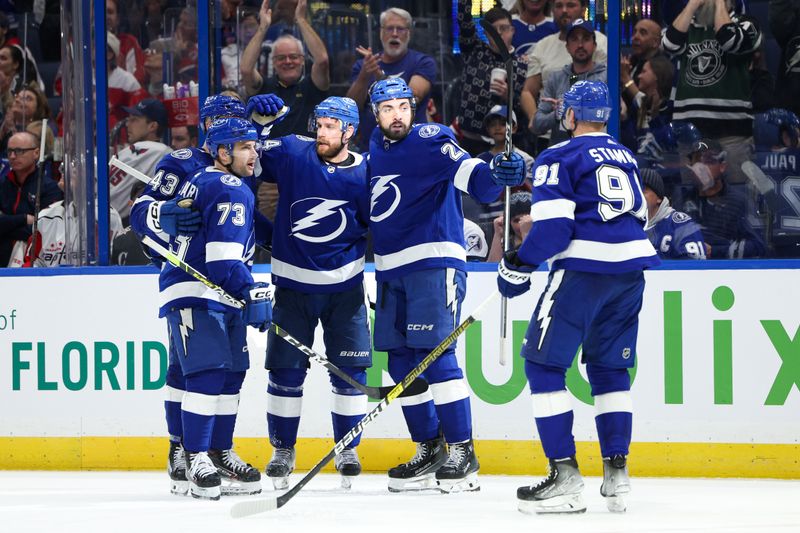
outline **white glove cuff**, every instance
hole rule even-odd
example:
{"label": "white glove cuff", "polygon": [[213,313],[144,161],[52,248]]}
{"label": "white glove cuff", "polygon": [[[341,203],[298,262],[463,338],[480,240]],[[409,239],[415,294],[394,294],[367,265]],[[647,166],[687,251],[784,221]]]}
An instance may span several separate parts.
{"label": "white glove cuff", "polygon": [[165,201],[154,201],[148,206],[146,220],[147,227],[151,230],[156,233],[163,232],[160,224],[160,215],[161,207]]}
{"label": "white glove cuff", "polygon": [[509,268],[506,264],[504,259],[498,264],[498,274],[507,282],[516,285],[521,285],[529,282],[531,276],[531,272],[522,272]]}

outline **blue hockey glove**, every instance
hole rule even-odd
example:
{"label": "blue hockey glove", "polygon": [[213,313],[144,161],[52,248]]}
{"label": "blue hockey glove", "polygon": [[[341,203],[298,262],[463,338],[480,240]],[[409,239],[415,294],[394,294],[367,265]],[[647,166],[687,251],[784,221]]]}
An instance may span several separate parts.
{"label": "blue hockey glove", "polygon": [[525,176],[525,164],[524,160],[519,154],[512,152],[509,159],[505,158],[504,154],[499,154],[494,157],[490,164],[492,178],[495,184],[503,186],[516,186],[523,183]]}
{"label": "blue hockey glove", "polygon": [[198,232],[201,226],[202,218],[201,213],[191,207],[192,203],[191,199],[183,199],[175,198],[175,199],[163,202],[159,207],[158,218],[158,223],[163,231],[172,236],[177,236],[182,235],[191,236]]}
{"label": "blue hockey glove", "polygon": [[264,332],[270,327],[272,319],[272,304],[270,296],[269,284],[264,282],[256,282],[247,289],[245,298],[244,317],[244,321],[250,326],[257,328],[259,331]]}
{"label": "blue hockey glove", "polygon": [[503,297],[513,298],[527,292],[530,288],[530,281],[531,273],[536,270],[537,266],[525,265],[518,258],[516,250],[507,250],[498,266],[498,275],[497,282],[499,291]]}
{"label": "blue hockey glove", "polygon": [[246,108],[246,115],[251,122],[260,126],[270,128],[285,118],[290,108],[286,106],[281,98],[273,94],[264,94],[251,97]]}

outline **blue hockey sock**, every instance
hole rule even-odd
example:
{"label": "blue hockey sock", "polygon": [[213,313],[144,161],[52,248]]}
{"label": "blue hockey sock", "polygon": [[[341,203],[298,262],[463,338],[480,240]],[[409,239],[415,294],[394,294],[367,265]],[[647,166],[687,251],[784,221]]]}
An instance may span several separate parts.
{"label": "blue hockey sock", "polygon": [[[434,405],[432,393],[428,390],[421,394],[398,398],[413,442],[423,442],[436,438],[439,433],[439,422]],[[395,383],[399,383],[416,366],[413,349],[405,348],[401,348],[388,351],[388,367],[389,373]]]}
{"label": "blue hockey sock", "polygon": [[[360,391],[354,388],[339,377],[331,374],[330,378],[333,393],[331,414],[334,439],[337,442],[363,418],[367,410],[367,396]],[[343,367],[342,370],[346,372],[359,383],[366,384],[366,372],[365,368]],[[361,433],[347,446],[353,448],[359,445],[361,438]]]}
{"label": "blue hockey sock", "polygon": [[546,457],[556,459],[574,456],[576,451],[572,430],[574,419],[570,395],[566,388],[565,377],[567,369],[547,366],[527,360],[525,364],[525,370],[530,388],[536,426]]}
{"label": "blue hockey sock", "polygon": [[306,374],[306,369],[271,369],[269,373],[267,411],[267,417],[268,431],[271,445],[275,448],[293,448],[296,443],[302,405],[303,385]]}
{"label": "blue hockey sock", "polygon": [[183,433],[181,408],[183,397],[185,393],[185,379],[178,363],[170,363],[167,370],[166,385],[166,398],[164,402],[165,413],[168,433],[172,441],[181,442]]}
{"label": "blue hockey sock", "polygon": [[595,419],[601,451],[603,457],[610,457],[617,454],[628,455],[632,432],[632,401],[630,393],[630,378],[627,368],[611,368],[590,364],[587,367],[587,376],[592,386],[592,393],[594,397],[596,415]]}
{"label": "blue hockey sock", "polygon": [[210,443],[211,449],[225,450],[233,448],[233,437],[240,397],[239,392],[246,373],[242,372],[230,372],[226,373],[225,383],[219,397],[214,425]]}
{"label": "blue hockey sock", "polygon": [[436,412],[438,416],[446,442],[451,443],[463,442],[472,438],[471,408],[469,394],[464,380],[459,378],[441,383],[430,383],[430,390],[433,396]]}
{"label": "blue hockey sock", "polygon": [[211,435],[213,430],[219,395],[223,387],[226,373],[224,370],[208,370],[187,376],[186,381],[187,390],[182,403],[183,440],[184,448],[191,452],[207,451],[210,446]]}

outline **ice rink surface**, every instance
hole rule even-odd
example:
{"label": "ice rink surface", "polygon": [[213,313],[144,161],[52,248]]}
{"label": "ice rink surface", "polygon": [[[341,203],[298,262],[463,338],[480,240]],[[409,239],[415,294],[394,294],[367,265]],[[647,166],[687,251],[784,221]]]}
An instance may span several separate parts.
{"label": "ice rink surface", "polygon": [[[516,487],[531,482],[532,478],[509,476],[481,476],[481,492],[445,495],[436,493],[390,494],[386,489],[386,475],[366,474],[359,477],[349,491],[340,488],[338,475],[320,474],[281,509],[241,519],[230,519],[229,508],[241,498],[230,497],[214,502],[169,495],[167,475],[162,472],[16,472],[0,471],[0,533],[38,532],[81,533],[167,532],[268,533],[391,531],[429,531],[442,533],[581,532],[800,532],[800,481],[762,480],[633,478],[633,493],[627,498],[628,513],[609,514],[599,493],[600,478],[586,478],[585,500],[589,508],[585,514],[573,515],[529,516],[516,511]],[[294,474],[292,484],[301,478]]]}

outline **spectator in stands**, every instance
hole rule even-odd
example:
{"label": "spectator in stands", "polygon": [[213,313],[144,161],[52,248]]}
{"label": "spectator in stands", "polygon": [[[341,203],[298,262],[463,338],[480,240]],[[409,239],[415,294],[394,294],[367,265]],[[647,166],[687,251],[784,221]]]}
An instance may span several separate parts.
{"label": "spectator in stands", "polygon": [[706,247],[708,257],[733,259],[761,257],[766,254],[766,247],[762,238],[753,228],[747,216],[746,186],[742,184],[730,184],[728,178],[727,154],[719,142],[712,139],[706,139],[697,143],[692,155],[693,169],[696,179],[693,190],[689,191],[680,206],[675,206],[690,216],[700,224],[705,241],[711,248]]}
{"label": "spectator in stands", "polygon": [[[43,176],[56,182],[60,181],[62,176],[59,168],[60,164],[52,158],[46,159],[43,164]],[[54,156],[54,130],[49,126],[53,123],[48,121],[48,126],[46,130],[45,145],[45,157]],[[24,130],[35,135],[41,139],[43,122],[42,120],[36,120],[29,123]]]}
{"label": "spectator in stands", "polygon": [[[474,155],[490,149],[490,144],[484,136],[484,119],[493,106],[507,103],[507,80],[502,76],[492,78],[492,69],[502,69],[505,73],[505,65],[493,42],[487,44],[479,39],[471,14],[471,2],[467,0],[459,0],[457,17],[460,30],[460,44],[463,55],[464,68],[462,78],[457,123],[461,146],[470,153]],[[501,37],[508,51],[513,53],[512,41],[514,30],[510,13],[502,8],[495,7],[485,13],[484,20],[490,23]],[[518,102],[525,76],[526,65],[520,58],[514,58],[514,111],[518,114],[523,111]]]}
{"label": "spectator in stands", "polygon": [[[559,71],[572,60],[565,46],[567,32],[571,26],[572,22],[583,17],[588,4],[588,0],[553,0],[553,17],[560,31],[541,39],[528,57],[527,76],[522,94],[522,105],[529,120],[528,127],[532,127],[537,104],[544,83],[551,74]],[[607,55],[607,39],[605,35],[595,30],[596,48],[592,59],[595,64],[605,63]]]}
{"label": "spectator in stands", "polygon": [[198,79],[197,67],[198,53],[197,18],[197,9],[192,7],[185,7],[180,13],[174,34],[170,37],[156,39],[150,42],[149,48],[145,52],[145,61],[144,66],[147,73],[147,91],[154,96],[161,95],[163,88],[163,65],[165,52],[171,54],[173,67],[171,84],[178,82],[185,84]]}
{"label": "spectator in stands", "polygon": [[134,75],[119,66],[117,58],[120,54],[120,40],[112,33],[107,31],[107,48],[108,86],[109,126],[111,128],[119,121],[127,117],[124,108],[133,106],[148,95],[136,79]]}
{"label": "spectator in stands", "polygon": [[699,225],[687,214],[674,209],[666,195],[666,189],[659,173],[653,169],[645,168],[640,171],[642,179],[643,190],[648,209],[648,219],[645,228],[648,237],[661,259],[706,259],[706,245]]}
{"label": "spectator in stands", "polygon": [[145,74],[144,65],[145,55],[136,37],[128,33],[119,32],[119,11],[118,0],[106,0],[106,18],[107,30],[116,36],[120,42],[119,51],[116,58],[118,66],[124,70],[134,75],[134,76],[141,86],[145,84]]}
{"label": "spectator in stands", "polygon": [[[0,266],[4,267],[8,265],[12,252],[17,241],[25,242],[31,235],[31,226],[34,219],[37,182],[35,176],[40,144],[39,138],[28,132],[17,132],[8,140],[8,152],[11,171],[0,179]],[[40,204],[42,208],[63,199],[63,194],[55,181],[43,179],[41,183],[40,196]]]}
{"label": "spectator in stands", "polygon": [[597,45],[595,32],[592,24],[588,21],[581,19],[575,19],[566,33],[566,49],[573,61],[548,77],[545,82],[540,101],[535,114],[532,130],[535,134],[541,135],[550,132],[550,145],[555,144],[569,138],[568,132],[563,129],[560,118],[556,112],[560,106],[562,96],[575,82],[588,80],[606,82],[607,77],[606,64],[593,62],[593,56]]}
{"label": "spectator in stands", "polygon": [[778,105],[800,115],[800,100],[797,96],[800,92],[800,3],[792,0],[770,0],[768,14],[769,26],[782,51],[781,61],[777,75],[777,86]]}
{"label": "spectator in stands", "polygon": [[40,84],[37,70],[33,62],[23,56],[23,50],[18,44],[4,45],[0,50],[0,69],[5,75],[11,79],[10,86],[10,90],[14,93],[22,87],[34,83]]}
{"label": "spectator in stands", "polygon": [[532,51],[538,41],[547,36],[558,32],[558,27],[551,16],[548,16],[550,0],[517,0],[511,10],[513,24],[515,29],[512,43],[516,55],[521,57],[528,56]]}
{"label": "spectator in stands", "polygon": [[223,87],[236,88],[240,87],[241,76],[240,72],[241,54],[246,46],[254,36],[258,28],[258,17],[256,12],[250,11],[242,13],[240,23],[238,30],[226,35],[226,44],[221,51],[222,75],[222,83]]}
{"label": "spectator in stands", "polygon": [[17,91],[12,104],[5,117],[0,133],[0,152],[5,153],[5,148],[8,141],[13,134],[17,132],[24,131],[29,123],[35,120],[40,120],[44,118],[50,118],[50,111],[47,99],[34,82],[29,86]]}
{"label": "spectator in stands", "polygon": [[765,41],[762,40],[761,46],[755,51],[749,68],[750,76],[751,101],[754,113],[758,113],[765,112],[776,105],[775,78],[768,68],[765,55]]}
{"label": "spectator in stands", "polygon": [[282,35],[274,43],[272,50],[272,61],[275,73],[273,77],[265,80],[257,70],[256,64],[264,37],[271,24],[271,11],[268,0],[264,0],[259,13],[259,28],[246,47],[241,60],[241,73],[246,95],[273,93],[282,98],[290,110],[285,119],[274,126],[271,132],[272,138],[292,134],[309,134],[309,119],[315,106],[325,98],[330,87],[330,81],[328,53],[324,44],[312,27],[307,17],[307,0],[299,0],[295,14],[296,23],[299,27],[304,41],[313,59],[310,76],[305,76],[305,64],[306,56],[302,42],[291,35]]}
{"label": "spectator in stands", "polygon": [[[519,248],[530,230],[532,226],[532,220],[530,216],[531,204],[531,192],[525,191],[518,191],[510,195],[510,232],[511,242],[509,248],[514,249]],[[503,236],[504,228],[504,216],[500,215],[493,220],[493,235],[487,259],[490,262],[498,262],[503,258],[504,250]]]}
{"label": "spectator in stands", "polygon": [[688,0],[685,7],[666,30],[662,42],[664,50],[678,61],[674,108],[674,119],[691,121],[706,137],[718,140],[727,152],[727,164],[730,171],[729,179],[733,182],[743,182],[745,178],[741,171],[741,163],[751,158],[753,116],[751,100],[750,65],[753,54],[758,48],[762,39],[761,32],[755,19],[734,13],[734,0]]}
{"label": "spectator in stands", "polygon": [[170,129],[170,145],[174,151],[175,150],[191,147],[197,147],[198,141],[198,126],[181,126],[179,127],[174,127]]}
{"label": "spectator in stands", "polygon": [[621,134],[622,142],[635,153],[641,153],[641,147],[645,137],[650,130],[659,128],[671,121],[672,117],[672,106],[669,97],[673,84],[674,68],[670,60],[665,55],[655,55],[644,63],[639,79],[638,85],[632,85],[638,89],[627,107],[627,111],[623,117]]}
{"label": "spectator in stands", "polygon": [[412,16],[406,10],[398,8],[390,8],[380,14],[380,38],[382,46],[381,52],[375,54],[371,48],[359,46],[355,50],[363,57],[355,62],[352,68],[351,83],[346,95],[355,101],[362,110],[357,144],[363,152],[367,150],[370,136],[376,125],[375,117],[368,105],[368,89],[376,81],[391,77],[402,77],[413,92],[416,103],[414,122],[419,123],[427,122],[426,112],[432,86],[436,82],[437,72],[436,63],[431,56],[408,47],[413,28]]}
{"label": "spectator in stands", "polygon": [[642,19],[635,24],[631,44],[631,54],[622,58],[620,62],[620,80],[622,92],[628,102],[638,93],[639,76],[646,62],[651,58],[661,53],[661,27],[656,21],[649,19]]}

